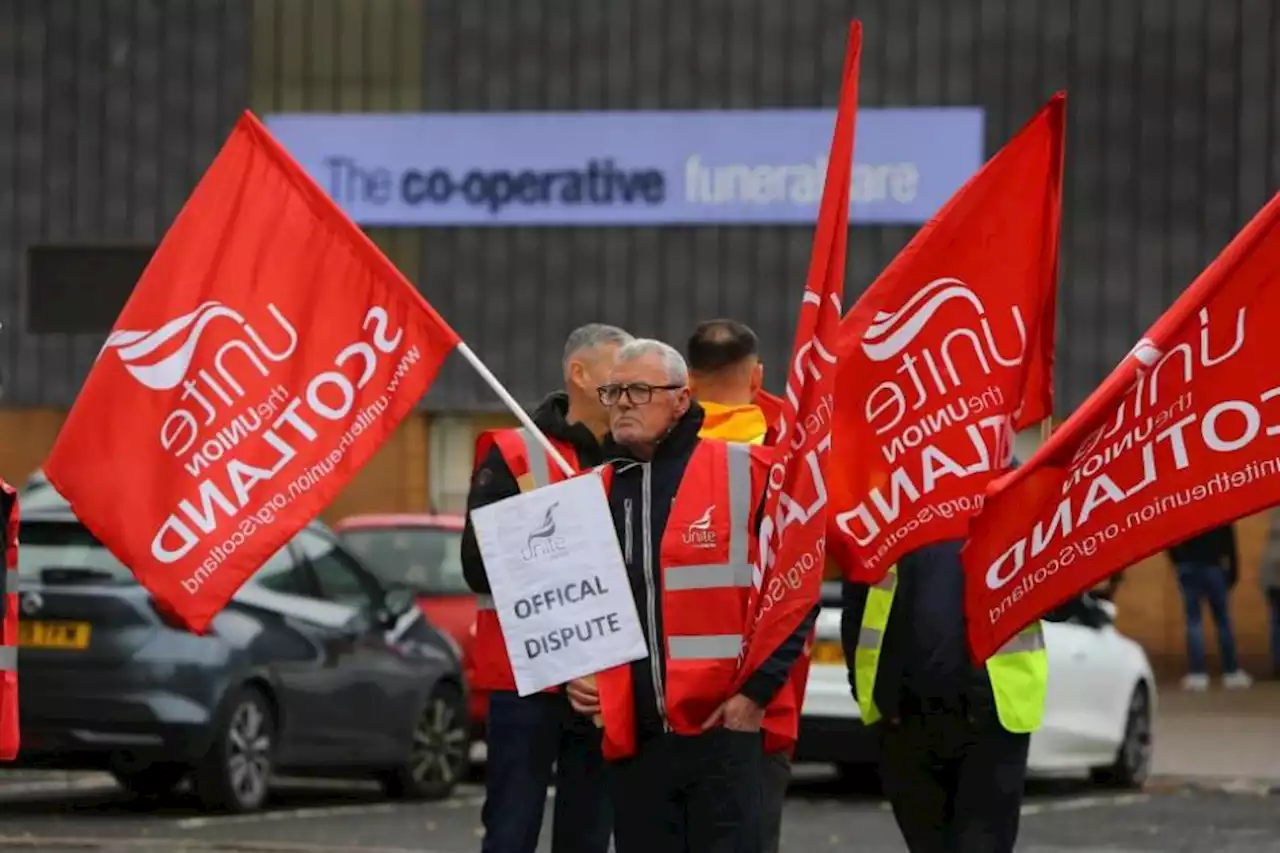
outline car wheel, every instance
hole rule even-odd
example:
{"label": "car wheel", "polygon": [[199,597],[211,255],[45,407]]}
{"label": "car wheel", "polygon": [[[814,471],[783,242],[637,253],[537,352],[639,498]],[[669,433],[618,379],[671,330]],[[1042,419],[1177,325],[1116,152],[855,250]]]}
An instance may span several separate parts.
{"label": "car wheel", "polygon": [[442,685],[433,692],[415,725],[410,753],[405,763],[386,774],[383,779],[384,789],[389,796],[407,799],[442,799],[448,797],[467,773],[469,764],[469,722],[461,691],[450,685]]}
{"label": "car wheel", "polygon": [[1095,782],[1112,787],[1129,788],[1141,788],[1149,776],[1153,749],[1151,704],[1149,690],[1145,684],[1140,683],[1135,689],[1129,705],[1123,739],[1118,749],[1114,763],[1110,767],[1096,769],[1092,775]]}
{"label": "car wheel", "polygon": [[260,689],[247,686],[235,692],[222,710],[210,750],[197,770],[195,778],[197,796],[207,809],[246,812],[260,809],[267,797],[275,739],[276,722],[269,701]]}
{"label": "car wheel", "polygon": [[160,797],[168,794],[178,787],[189,773],[191,769],[182,765],[156,764],[145,767],[128,770],[117,769],[112,771],[112,775],[123,788],[139,797]]}

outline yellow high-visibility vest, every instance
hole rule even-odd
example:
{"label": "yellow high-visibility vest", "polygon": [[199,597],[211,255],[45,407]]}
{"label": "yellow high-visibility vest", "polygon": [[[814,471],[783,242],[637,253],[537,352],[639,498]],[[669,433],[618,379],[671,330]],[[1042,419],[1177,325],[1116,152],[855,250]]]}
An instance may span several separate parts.
{"label": "yellow high-visibility vest", "polygon": [[[1014,637],[986,662],[986,668],[992,687],[998,717],[1003,728],[1012,733],[1029,733],[1038,729],[1042,723],[1047,686],[1048,660],[1041,624],[1037,621]],[[864,724],[872,725],[882,718],[873,696],[877,676],[881,647],[890,616],[897,586],[897,567],[893,566],[879,583],[869,588],[855,652],[854,671],[859,707]]]}

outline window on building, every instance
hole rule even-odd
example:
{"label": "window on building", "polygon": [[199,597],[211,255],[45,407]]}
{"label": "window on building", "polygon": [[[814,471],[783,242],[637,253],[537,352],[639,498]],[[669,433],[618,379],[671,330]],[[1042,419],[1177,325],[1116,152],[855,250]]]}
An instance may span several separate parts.
{"label": "window on building", "polygon": [[106,334],[110,330],[155,250],[153,246],[32,246],[28,251],[25,330],[30,334]]}

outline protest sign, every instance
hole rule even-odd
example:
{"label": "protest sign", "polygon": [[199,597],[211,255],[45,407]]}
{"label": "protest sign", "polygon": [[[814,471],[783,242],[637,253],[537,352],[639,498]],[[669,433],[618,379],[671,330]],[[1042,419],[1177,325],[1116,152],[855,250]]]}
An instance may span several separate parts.
{"label": "protest sign", "polygon": [[647,656],[647,649],[600,477],[588,474],[527,492],[472,511],[471,516],[519,693],[523,696]]}

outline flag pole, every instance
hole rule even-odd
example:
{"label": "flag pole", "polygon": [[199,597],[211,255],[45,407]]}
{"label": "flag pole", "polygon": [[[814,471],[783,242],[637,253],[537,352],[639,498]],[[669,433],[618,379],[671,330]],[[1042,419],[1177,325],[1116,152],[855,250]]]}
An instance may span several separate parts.
{"label": "flag pole", "polygon": [[569,464],[563,456],[536,425],[521,405],[517,402],[496,377],[470,348],[465,342],[460,341],[455,348],[496,394],[526,430],[535,437],[551,458],[568,478],[578,474]]}
{"label": "flag pole", "polygon": [[[525,410],[511,395],[496,377],[470,348],[465,342],[459,340],[456,349],[481,377],[515,416],[524,428],[534,436],[567,477],[572,477],[577,473],[569,464],[541,430],[536,425]],[[603,719],[601,714],[595,714],[592,719],[596,728],[603,728]],[[593,682],[595,676],[588,676]]]}

